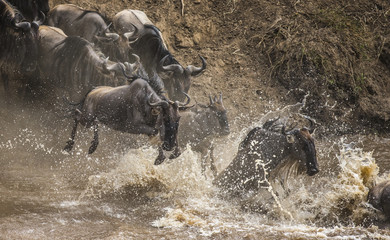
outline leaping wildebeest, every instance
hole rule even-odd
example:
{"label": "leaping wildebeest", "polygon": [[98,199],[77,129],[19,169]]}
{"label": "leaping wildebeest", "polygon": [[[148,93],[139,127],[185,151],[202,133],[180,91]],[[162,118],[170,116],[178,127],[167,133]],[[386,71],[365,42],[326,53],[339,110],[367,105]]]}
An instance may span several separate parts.
{"label": "leaping wildebeest", "polygon": [[[25,22],[22,14],[5,0],[0,0],[0,70],[1,78],[3,82],[5,91],[8,92],[10,77],[12,80],[21,79],[25,80],[27,79],[26,75],[31,74],[35,69],[37,65],[38,53],[38,48],[37,44],[38,38],[38,26],[42,23],[43,19],[31,22]],[[26,82],[21,83],[26,85]]]}
{"label": "leaping wildebeest", "polygon": [[277,120],[272,120],[266,122],[263,126],[252,129],[247,135],[245,139],[240,143],[238,152],[233,160],[217,177],[213,183],[221,189],[223,193],[229,196],[241,196],[250,192],[257,192],[262,187],[268,187],[269,175],[277,168],[289,163],[299,163],[298,168],[306,168],[306,175],[313,176],[319,172],[314,141],[311,135],[313,129],[309,130],[306,128],[295,128],[288,131],[283,126],[281,132],[276,131],[273,122]]}
{"label": "leaping wildebeest", "polygon": [[60,87],[73,91],[79,94],[84,93],[95,86],[104,85],[115,86],[117,81],[122,81],[132,74],[138,64],[122,63],[116,63],[109,60],[101,53],[88,41],[80,37],[70,36],[66,36],[62,30],[54,27],[46,26],[39,27],[39,65],[41,77]]}
{"label": "leaping wildebeest", "polygon": [[164,41],[160,31],[149,19],[144,12],[136,10],[127,9],[122,11],[121,11],[114,16],[112,21],[116,32],[120,37],[121,46],[128,46],[128,50],[122,51],[125,53],[127,52],[135,54],[139,56],[143,67],[149,76],[152,77],[156,74],[159,75],[164,83],[164,87],[167,92],[170,99],[182,101],[186,98],[183,93],[188,93],[191,83],[191,78],[200,75],[206,68],[206,62],[204,58],[200,56],[202,63],[202,67],[196,67],[192,65],[184,67],[179,63],[169,51]]}
{"label": "leaping wildebeest", "polygon": [[213,150],[214,150],[213,141],[215,137],[230,135],[230,130],[227,115],[227,111],[223,104],[222,95],[221,93],[218,98],[216,95],[215,97],[209,96],[209,104],[207,105],[197,104],[186,111],[181,112],[181,121],[178,136],[179,145],[183,148],[189,144],[193,150],[201,153],[201,169],[203,174],[205,174],[207,162],[209,160],[210,169],[215,178],[217,171],[214,161]]}
{"label": "leaping wildebeest", "polygon": [[163,142],[159,149],[159,155],[155,161],[155,165],[161,164],[165,158],[163,150],[170,151],[174,150],[170,158],[174,158],[180,156],[180,151],[177,142],[177,136],[180,118],[179,109],[185,108],[190,100],[188,96],[188,100],[185,104],[171,101],[160,96],[153,90],[146,80],[139,78],[129,84],[117,87],[112,87],[104,86],[98,87],[89,92],[81,102],[77,106],[75,112],[74,124],[70,139],[64,149],[68,152],[72,150],[77,127],[79,123],[87,127],[92,127],[94,130],[94,137],[88,153],[91,154],[95,151],[99,143],[98,132],[98,124],[101,123],[115,130],[128,133],[137,134],[144,134],[150,136],[155,136],[159,133]]}

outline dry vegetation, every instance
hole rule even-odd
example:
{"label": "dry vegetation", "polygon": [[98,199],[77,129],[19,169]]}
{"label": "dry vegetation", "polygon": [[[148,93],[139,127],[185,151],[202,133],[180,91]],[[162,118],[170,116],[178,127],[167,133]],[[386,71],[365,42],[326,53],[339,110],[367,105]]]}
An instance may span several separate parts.
{"label": "dry vegetation", "polygon": [[143,1],[121,0],[53,0],[50,7],[62,3],[73,3],[88,9],[98,10],[109,18],[122,9],[130,8],[143,10],[161,30],[171,51],[183,65],[199,64],[198,54],[204,55],[208,62],[208,68],[205,74],[195,80],[190,92],[199,102],[206,101],[208,94],[222,91],[225,97],[224,101],[233,117],[243,113],[250,119],[259,117],[270,109],[299,101],[309,92],[308,103],[304,110],[309,115],[318,120],[321,124],[339,132],[347,132],[352,129],[389,132],[390,106],[390,2],[378,0],[337,1],[333,0],[321,1],[281,0],[277,1],[265,0],[219,0],[215,1],[197,0],[151,0]]}

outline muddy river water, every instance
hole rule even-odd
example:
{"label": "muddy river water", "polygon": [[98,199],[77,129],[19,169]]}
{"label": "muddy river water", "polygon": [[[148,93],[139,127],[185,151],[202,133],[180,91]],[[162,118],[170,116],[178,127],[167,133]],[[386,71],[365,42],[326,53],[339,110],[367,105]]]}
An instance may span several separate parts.
{"label": "muddy river water", "polygon": [[[390,231],[382,221],[383,216],[366,203],[367,181],[380,181],[388,177],[390,166],[390,140],[373,136],[355,135],[329,139],[317,139],[318,160],[321,172],[313,177],[295,176],[288,180],[288,193],[275,189],[268,189],[243,203],[238,200],[227,200],[219,197],[210,174],[203,176],[200,169],[200,155],[190,149],[185,150],[179,158],[165,162],[159,166],[152,165],[157,152],[153,146],[142,144],[148,140],[143,137],[133,137],[102,128],[99,149],[93,154],[88,156],[87,152],[93,133],[88,130],[79,130],[74,151],[70,155],[61,151],[70,133],[71,121],[41,110],[24,109],[20,106],[16,107],[2,106],[0,120],[0,239],[390,239]],[[217,170],[222,170],[233,158],[238,145],[248,128],[236,126],[237,132],[216,141]],[[256,207],[265,201],[271,201],[270,209],[266,212],[258,211]]]}

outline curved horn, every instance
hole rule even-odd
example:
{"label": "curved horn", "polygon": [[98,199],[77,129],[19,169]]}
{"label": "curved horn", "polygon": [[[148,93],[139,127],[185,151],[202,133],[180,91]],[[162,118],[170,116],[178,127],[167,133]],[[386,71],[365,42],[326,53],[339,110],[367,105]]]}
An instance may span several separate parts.
{"label": "curved horn", "polygon": [[137,60],[131,65],[133,68],[133,70],[135,66],[138,70],[140,63],[140,57],[138,55],[134,54],[131,55]]}
{"label": "curved horn", "polygon": [[172,64],[165,66],[164,65],[165,60],[170,56],[168,55],[165,56],[165,57],[160,60],[159,67],[159,71],[171,71],[176,72],[180,74],[182,74],[184,71],[183,67],[179,64]]}
{"label": "curved horn", "polygon": [[191,99],[189,95],[184,92],[181,92],[186,96],[187,100],[186,103],[184,103],[178,102],[178,105],[182,107],[186,106],[190,103]]}
{"label": "curved horn", "polygon": [[103,61],[102,65],[104,72],[109,73],[110,71],[108,67],[108,61],[109,57],[108,57],[104,59],[103,60]]}
{"label": "curved horn", "polygon": [[219,96],[219,98],[217,102],[222,103],[223,100],[222,95],[222,91]]}
{"label": "curved horn", "polygon": [[124,64],[119,62],[118,63],[121,69],[124,76],[129,79],[132,78],[134,77],[132,75],[128,75],[126,72],[126,68]]}
{"label": "curved horn", "polygon": [[215,103],[211,95],[209,95],[210,106],[211,105],[213,105]]}
{"label": "curved horn", "polygon": [[106,31],[105,36],[106,37],[108,38],[112,41],[117,41],[119,39],[119,35],[116,33],[107,33]]}
{"label": "curved horn", "polygon": [[46,18],[45,14],[41,11],[39,11],[39,14],[34,20],[31,24],[34,29],[34,30],[38,30],[39,26],[43,24]]}
{"label": "curved horn", "polygon": [[203,57],[199,55],[200,58],[202,62],[202,67],[196,67],[192,65],[187,66],[186,70],[189,72],[191,76],[196,76],[200,74],[205,68],[206,70],[206,62],[204,58]]}
{"label": "curved horn", "polygon": [[148,96],[147,101],[148,105],[153,106],[159,106],[166,107],[170,104],[168,102],[161,100],[157,102],[153,103],[150,102],[151,96],[154,94],[152,93]]}
{"label": "curved horn", "polygon": [[307,116],[304,117],[310,122],[309,130],[308,128],[308,130],[311,135],[314,131],[315,129],[315,121],[309,117]]}
{"label": "curved horn", "polygon": [[28,22],[17,22],[16,24],[15,19],[12,19],[12,23],[15,28],[20,29],[21,29],[26,32],[30,30],[31,28],[31,24]]}
{"label": "curved horn", "polygon": [[130,32],[123,33],[123,36],[129,41],[133,40],[137,40],[137,37],[136,37],[138,34],[138,29],[134,24],[130,24],[134,27],[134,31]]}

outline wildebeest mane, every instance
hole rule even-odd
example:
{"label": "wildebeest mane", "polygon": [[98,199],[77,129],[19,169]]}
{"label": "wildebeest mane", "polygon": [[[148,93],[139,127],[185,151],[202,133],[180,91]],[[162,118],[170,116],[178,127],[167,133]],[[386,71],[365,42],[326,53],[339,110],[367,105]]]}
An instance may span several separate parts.
{"label": "wildebeest mane", "polygon": [[6,27],[11,25],[12,19],[19,16],[21,18],[23,17],[17,9],[14,9],[13,5],[4,0],[0,0],[0,29],[3,32]]}
{"label": "wildebeest mane", "polygon": [[142,64],[140,64],[140,67],[139,67],[135,76],[130,82],[131,82],[137,79],[137,78],[141,78],[148,82],[148,83],[157,94],[160,95],[163,93],[164,93],[164,84],[160,77],[159,77],[157,73],[154,73],[152,77],[149,77]]}
{"label": "wildebeest mane", "polygon": [[167,55],[170,56],[165,60],[165,64],[179,64],[169,51],[166,46],[163,39],[162,39],[160,30],[156,26],[148,24],[144,24],[145,30],[151,29],[153,33],[142,34],[136,42],[131,47],[138,50],[139,54],[144,54],[145,56],[140,59],[147,59],[151,62],[148,64],[157,65],[161,59]]}
{"label": "wildebeest mane", "polygon": [[92,10],[88,10],[82,9],[83,10],[82,14],[78,16],[78,17],[74,19],[74,22],[79,20],[83,18],[86,15],[90,13],[98,14],[106,23],[110,21],[109,20],[108,18],[97,11]]}
{"label": "wildebeest mane", "polygon": [[69,88],[74,88],[74,90],[78,90],[89,89],[93,86],[100,85],[104,85],[108,78],[98,70],[97,66],[96,57],[104,57],[100,52],[96,52],[96,55],[91,55],[90,48],[97,51],[89,41],[77,36],[68,36],[67,38],[58,44],[52,50],[55,56],[55,60],[52,64],[52,68],[54,71],[55,77],[61,87]]}

